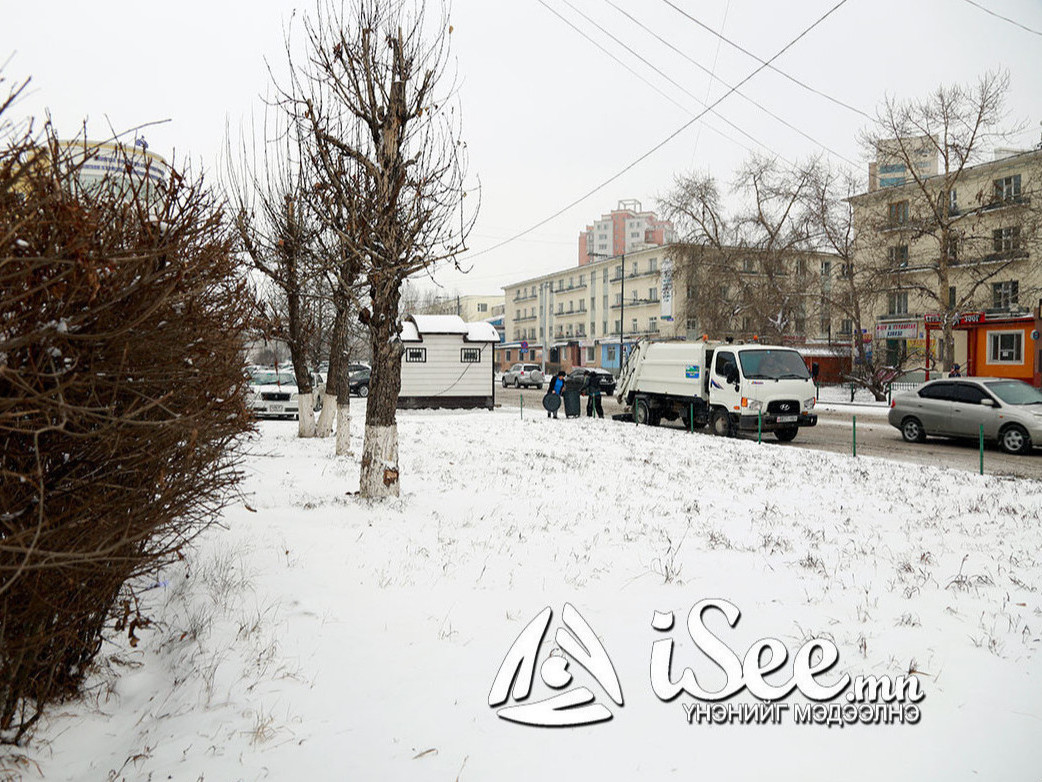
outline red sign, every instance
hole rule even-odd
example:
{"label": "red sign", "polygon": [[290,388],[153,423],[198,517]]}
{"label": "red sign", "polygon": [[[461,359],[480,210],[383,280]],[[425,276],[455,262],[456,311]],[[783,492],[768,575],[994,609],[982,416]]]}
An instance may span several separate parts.
{"label": "red sign", "polygon": [[[963,313],[958,315],[953,324],[954,326],[970,325],[984,322],[986,317],[984,312],[974,312],[972,313]],[[942,315],[938,313],[930,313],[923,316],[924,320],[927,325],[940,325],[942,321]]]}

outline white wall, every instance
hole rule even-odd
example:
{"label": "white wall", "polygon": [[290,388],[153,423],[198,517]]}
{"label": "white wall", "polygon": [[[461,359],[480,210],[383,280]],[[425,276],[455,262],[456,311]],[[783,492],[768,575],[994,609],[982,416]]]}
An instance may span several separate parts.
{"label": "white wall", "polygon": [[[426,350],[426,363],[409,363],[403,354],[400,397],[464,396],[491,396],[493,381],[492,369],[493,355],[493,343],[465,343],[461,335],[428,335],[423,335],[423,342],[406,342],[403,349],[422,348]],[[480,350],[480,363],[461,363],[461,351],[464,347]]]}

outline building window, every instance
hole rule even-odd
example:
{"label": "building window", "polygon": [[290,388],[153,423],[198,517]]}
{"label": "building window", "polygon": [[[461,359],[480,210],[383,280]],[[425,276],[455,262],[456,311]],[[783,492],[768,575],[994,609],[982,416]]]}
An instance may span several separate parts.
{"label": "building window", "polygon": [[948,212],[949,216],[953,216],[958,215],[959,209],[958,211],[957,189],[953,189],[949,191],[948,206]]}
{"label": "building window", "polygon": [[956,292],[956,286],[949,286],[948,305],[949,309],[954,309],[956,306],[957,295]]}
{"label": "building window", "polygon": [[614,362],[616,357],[616,349],[613,345],[606,348],[606,360],[609,362]]}
{"label": "building window", "polygon": [[603,283],[607,283],[609,278],[609,272],[608,268],[604,268],[603,270],[602,277],[602,281]]}
{"label": "building window", "polygon": [[461,363],[480,363],[481,359],[481,350],[477,348],[461,348]]}
{"label": "building window", "polygon": [[602,333],[605,335],[609,334],[608,333],[608,321],[603,319],[602,324]]}
{"label": "building window", "polygon": [[993,248],[994,252],[1003,254],[1012,253],[1020,249],[1020,226],[1012,226],[993,230]]}
{"label": "building window", "polygon": [[407,363],[426,363],[426,348],[415,348],[411,347],[406,349],[405,354],[405,359]]}
{"label": "building window", "polygon": [[993,308],[1007,310],[1018,305],[1019,287],[1019,282],[1016,280],[1009,280],[992,284],[993,294]]}
{"label": "building window", "polygon": [[850,279],[852,276],[852,263],[846,262],[841,264],[840,271],[840,277],[844,279]]}
{"label": "building window", "polygon": [[638,329],[638,322],[637,318],[633,318],[631,321],[631,332],[636,333]]}
{"label": "building window", "polygon": [[596,332],[595,325],[595,321],[591,321],[590,324],[590,336],[595,336]]}
{"label": "building window", "polygon": [[487,303],[478,303],[477,306],[477,311],[480,312],[486,312],[488,311],[488,307]]}
{"label": "building window", "polygon": [[657,259],[652,257],[649,261],[649,272],[655,272],[657,269]]}
{"label": "building window", "polygon": [[638,293],[635,289],[631,293],[631,303],[636,304],[638,301]]}
{"label": "building window", "polygon": [[1023,332],[988,332],[988,363],[1018,364],[1023,362]]}
{"label": "building window", "polygon": [[511,349],[510,351],[509,349],[505,351],[505,359],[507,362],[511,362],[512,356]]}
{"label": "building window", "polygon": [[1018,174],[994,180],[994,200],[997,202],[1007,202],[1019,200],[1021,195],[1021,175]]}
{"label": "building window", "polygon": [[756,273],[756,263],[755,259],[749,258],[745,258],[743,261],[743,266],[742,271],[748,273]]}
{"label": "building window", "polygon": [[906,268],[908,265],[908,245],[897,245],[888,248],[888,256],[891,268]]}
{"label": "building window", "polygon": [[890,226],[906,225],[909,220],[909,201],[902,201],[888,204],[888,221]]}
{"label": "building window", "polygon": [[908,313],[908,291],[900,291],[888,294],[888,314],[893,315],[904,314]]}
{"label": "building window", "polygon": [[799,276],[805,276],[807,273],[807,265],[805,259],[797,259],[796,264],[796,274]]}
{"label": "building window", "polygon": [[852,319],[843,319],[840,323],[840,335],[848,336],[852,334]]}
{"label": "building window", "polygon": [[653,302],[658,300],[658,295],[657,288],[649,288],[648,293],[648,299]]}
{"label": "building window", "polygon": [[596,351],[595,347],[591,346],[587,348],[587,361],[592,362],[596,360]]}
{"label": "building window", "polygon": [[821,276],[826,278],[830,277],[831,273],[831,261],[823,260],[821,263]]}
{"label": "building window", "polygon": [[615,320],[614,323],[614,333],[620,333],[621,327],[621,320]]}
{"label": "building window", "polygon": [[649,332],[655,333],[658,332],[658,326],[657,317],[649,317],[649,323],[648,328]]}

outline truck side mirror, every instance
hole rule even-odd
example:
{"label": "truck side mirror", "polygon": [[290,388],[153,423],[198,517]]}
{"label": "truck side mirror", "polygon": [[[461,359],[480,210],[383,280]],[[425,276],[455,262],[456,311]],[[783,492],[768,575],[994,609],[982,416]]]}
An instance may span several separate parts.
{"label": "truck side mirror", "polygon": [[737,384],[739,379],[739,374],[736,367],[728,367],[726,372],[725,379],[728,384]]}

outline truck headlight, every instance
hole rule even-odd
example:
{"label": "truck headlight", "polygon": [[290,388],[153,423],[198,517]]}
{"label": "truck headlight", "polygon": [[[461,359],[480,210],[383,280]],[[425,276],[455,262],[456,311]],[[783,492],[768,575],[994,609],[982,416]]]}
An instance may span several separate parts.
{"label": "truck headlight", "polygon": [[747,402],[747,409],[751,412],[760,412],[763,408],[763,404],[762,400],[748,399]]}
{"label": "truck headlight", "polygon": [[816,399],[812,397],[804,401],[804,409],[810,410],[814,408],[816,403]]}

